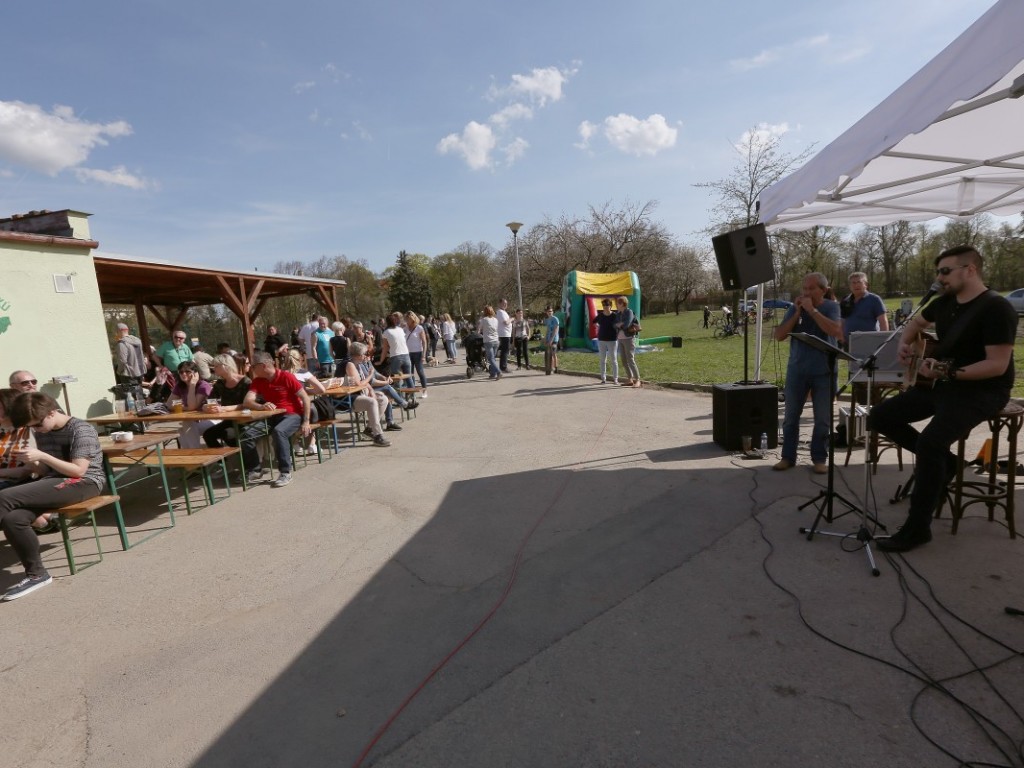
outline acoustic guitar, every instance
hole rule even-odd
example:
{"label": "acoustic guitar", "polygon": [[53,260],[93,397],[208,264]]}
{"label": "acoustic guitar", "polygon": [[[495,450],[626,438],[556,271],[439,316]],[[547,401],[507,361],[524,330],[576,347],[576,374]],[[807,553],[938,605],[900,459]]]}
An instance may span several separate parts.
{"label": "acoustic guitar", "polygon": [[936,378],[918,377],[919,372],[926,359],[934,358],[938,345],[937,339],[929,335],[922,335],[917,341],[915,350],[907,366],[903,389],[908,389],[915,386],[926,389],[934,388],[936,382],[948,380],[949,371],[954,367],[954,361],[950,359],[937,360],[931,365],[931,369],[937,373]]}

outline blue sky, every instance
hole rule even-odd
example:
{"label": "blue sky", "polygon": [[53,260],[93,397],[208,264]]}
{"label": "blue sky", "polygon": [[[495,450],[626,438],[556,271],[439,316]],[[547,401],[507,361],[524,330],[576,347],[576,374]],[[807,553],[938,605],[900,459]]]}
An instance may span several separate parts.
{"label": "blue sky", "polygon": [[599,3],[453,1],[360,3],[256,0],[244,5],[175,0],[96,1],[55,6],[19,3],[4,7],[4,43],[0,50],[0,216],[40,209],[74,208],[92,213],[91,231],[102,251],[231,268],[268,270],[276,261],[344,255],[382,271],[401,249],[436,256],[466,241],[503,246],[510,238],[505,222],[586,215],[588,204],[658,201],[657,217],[681,241],[700,245],[712,198],[692,184],[725,177],[737,162],[734,146],[751,126],[784,134],[784,147],[795,154],[811,143],[824,146],[892,91],[992,5],[988,0],[909,0],[827,4],[799,0],[690,4],[669,0]]}

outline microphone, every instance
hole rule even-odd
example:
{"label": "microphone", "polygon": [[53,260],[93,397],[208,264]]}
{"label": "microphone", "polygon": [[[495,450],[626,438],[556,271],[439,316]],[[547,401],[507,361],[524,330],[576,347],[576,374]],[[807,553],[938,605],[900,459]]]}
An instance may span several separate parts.
{"label": "microphone", "polygon": [[943,292],[944,288],[937,280],[931,286],[918,305],[919,307],[924,305],[936,295]]}

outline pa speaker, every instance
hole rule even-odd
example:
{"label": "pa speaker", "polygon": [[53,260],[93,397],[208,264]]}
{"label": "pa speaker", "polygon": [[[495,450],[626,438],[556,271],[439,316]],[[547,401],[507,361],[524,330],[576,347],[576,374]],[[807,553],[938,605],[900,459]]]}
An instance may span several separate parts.
{"label": "pa speaker", "polygon": [[774,280],[774,270],[764,224],[757,225],[736,230],[714,237],[712,241],[724,290],[742,289]]}
{"label": "pa speaker", "polygon": [[722,384],[713,386],[713,441],[726,450],[741,450],[743,436],[750,436],[754,447],[758,447],[761,433],[767,434],[768,448],[776,448],[778,444],[778,388],[772,385],[762,384]]}

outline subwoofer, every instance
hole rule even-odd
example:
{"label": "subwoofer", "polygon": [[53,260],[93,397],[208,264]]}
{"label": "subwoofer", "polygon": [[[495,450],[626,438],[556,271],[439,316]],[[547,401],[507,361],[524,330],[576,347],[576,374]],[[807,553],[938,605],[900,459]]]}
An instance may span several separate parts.
{"label": "subwoofer", "polygon": [[778,414],[779,410],[778,387],[766,384],[718,384],[713,386],[713,441],[726,450],[742,450],[742,436],[750,435],[754,449],[759,447],[761,433],[767,434],[768,448],[776,448],[778,444]]}
{"label": "subwoofer", "polygon": [[774,280],[774,270],[766,232],[763,223],[732,231],[712,238],[712,242],[724,290],[738,290]]}

